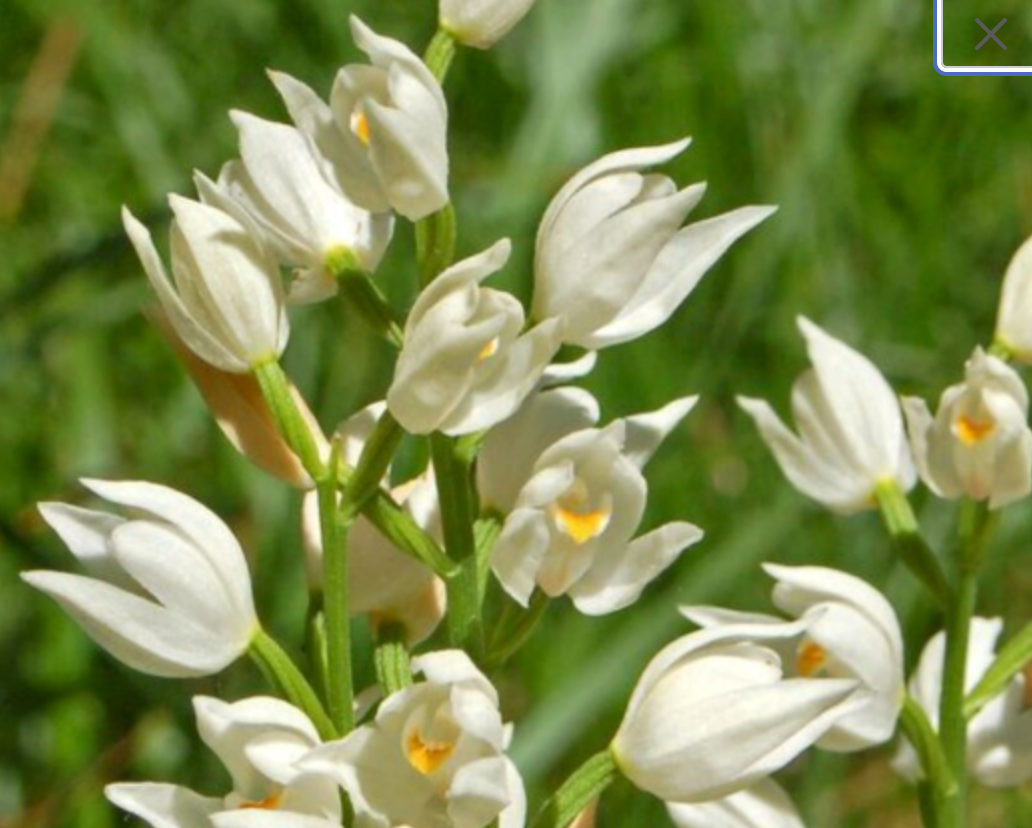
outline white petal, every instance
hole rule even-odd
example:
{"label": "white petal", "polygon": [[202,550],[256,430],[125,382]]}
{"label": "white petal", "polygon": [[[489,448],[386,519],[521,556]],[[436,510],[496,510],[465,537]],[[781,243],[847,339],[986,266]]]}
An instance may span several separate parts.
{"label": "white petal", "polygon": [[534,389],[548,364],[562,343],[562,328],[558,319],[543,322],[522,336],[499,356],[503,366],[493,373],[488,383],[475,383],[464,399],[449,414],[440,427],[443,432],[452,436],[471,433],[489,428],[511,416]]}
{"label": "white petal", "polygon": [[142,819],[154,828],[211,828],[210,815],[222,808],[221,799],[203,797],[186,788],[174,785],[158,783],[117,783],[107,785],[104,790],[106,798],[121,809]]}
{"label": "white petal", "polygon": [[691,224],[676,234],[664,248],[633,296],[615,318],[584,341],[586,347],[601,348],[634,339],[662,325],[684,301],[705,274],[736,241],[775,212],[777,207],[745,207],[717,217]]}
{"label": "white petal", "polygon": [[206,361],[224,370],[239,373],[250,370],[250,365],[216,338],[213,333],[201,326],[186,307],[171,285],[148,231],[127,209],[123,208],[122,215],[124,227],[144,267],[145,272],[165,311],[180,338],[192,351]]}
{"label": "white petal", "polygon": [[485,507],[497,509],[503,513],[510,511],[515,503],[521,489],[531,476],[535,462],[547,448],[565,436],[596,425],[600,415],[598,402],[588,391],[576,388],[558,388],[532,395],[512,417],[492,429],[486,437],[477,462],[478,490]]}
{"label": "white petal", "polygon": [[844,476],[839,468],[832,466],[802,443],[781,421],[765,401],[738,396],[736,401],[744,411],[751,416],[786,477],[801,492],[834,510],[847,514],[871,508],[874,504],[871,497],[874,486],[865,480],[858,480],[854,475]]}
{"label": "white petal", "polygon": [[694,407],[698,400],[698,395],[679,399],[655,411],[624,418],[625,432],[623,454],[639,468],[643,468],[648,462],[665,439],[680,423]]}
{"label": "white petal", "polygon": [[804,828],[804,824],[786,793],[772,780],[766,779],[752,787],[718,800],[693,804],[669,803],[667,807],[671,819],[678,828]]}
{"label": "white petal", "polygon": [[138,510],[169,523],[188,536],[198,548],[203,549],[220,577],[240,616],[255,616],[249,573],[245,556],[236,538],[220,518],[197,501],[168,487],[140,481],[117,482],[83,478],[82,484],[105,500],[131,509]]}
{"label": "white petal", "polygon": [[56,533],[91,575],[127,588],[132,584],[113,557],[109,543],[110,534],[124,522],[124,518],[106,513],[62,503],[38,503],[39,511],[44,520]]}
{"label": "white petal", "polygon": [[1012,349],[1021,361],[1028,362],[1032,357],[1032,238],[1023,243],[1011,260],[1005,273],[997,319],[995,337]]}
{"label": "white petal", "polygon": [[607,560],[599,558],[587,574],[571,587],[568,592],[578,610],[589,615],[598,615],[613,612],[628,606],[637,600],[643,589],[671,565],[687,547],[701,540],[704,534],[699,528],[687,523],[669,523],[633,541],[620,556]]}
{"label": "white petal", "polygon": [[509,516],[491,552],[491,568],[503,588],[510,596],[524,607],[528,605],[530,596],[534,589],[538,573],[548,549],[550,537],[542,512],[530,509],[516,509]]}
{"label": "white petal", "polygon": [[23,580],[52,597],[69,613],[93,640],[128,666],[151,675],[176,678],[209,675],[219,672],[241,655],[249,642],[226,641],[218,631],[202,628],[191,619],[179,616],[152,602],[106,583],[77,575],[54,572],[34,571],[21,574]]}

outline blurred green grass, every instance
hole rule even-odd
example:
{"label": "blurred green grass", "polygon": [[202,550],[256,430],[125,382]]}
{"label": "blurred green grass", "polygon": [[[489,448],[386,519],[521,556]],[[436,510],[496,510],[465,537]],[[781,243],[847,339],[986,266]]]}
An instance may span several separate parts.
{"label": "blurred green grass", "polygon": [[[460,251],[470,254],[504,234],[516,243],[514,263],[500,282],[526,297],[535,221],[568,174],[603,152],[695,135],[695,145],[668,170],[678,181],[709,180],[701,216],[746,203],[779,203],[781,212],[717,266],[669,326],[637,342],[605,353],[589,382],[608,418],[657,406],[677,395],[702,392],[704,401],[650,466],[650,525],[678,517],[703,525],[708,537],[633,609],[606,619],[581,619],[563,604],[552,609],[547,629],[499,679],[516,729],[514,753],[535,795],[605,743],[633,680],[652,652],[685,628],[673,608],[688,601],[766,607],[758,561],[825,562],[861,574],[886,589],[905,615],[911,660],[935,621],[881,538],[876,516],[833,519],[787,488],[756,435],[731,404],[735,392],[771,397],[782,407],[805,358],[792,320],[802,312],[871,355],[901,391],[933,398],[956,377],[970,349],[990,336],[999,280],[1009,256],[1032,229],[1032,83],[1022,78],[943,78],[931,68],[931,5],[894,0],[738,0],[540,0],[531,17],[492,53],[462,53],[451,76],[453,186],[460,220]],[[237,697],[260,686],[247,665],[205,682],[163,682],[136,676],[97,651],[61,613],[16,580],[21,568],[68,565],[67,553],[43,530],[31,504],[44,499],[78,499],[77,476],[158,480],[193,494],[229,519],[254,557],[259,605],[276,630],[296,642],[304,589],[298,563],[297,497],[260,476],[226,446],[180,369],[137,312],[149,296],[118,222],[123,202],[156,227],[166,218],[165,192],[189,192],[193,167],[211,174],[235,152],[228,108],[284,117],[263,68],[290,71],[325,92],[338,65],[359,58],[347,35],[348,12],[420,49],[433,30],[433,0],[185,0],[176,5],[134,0],[0,0],[0,136],[7,135],[41,45],[57,26],[76,35],[62,45],[71,69],[15,219],[0,227],[0,657],[7,667],[0,688],[0,825],[109,828],[123,821],[98,793],[111,778],[168,779],[216,793],[222,773],[194,738],[188,700],[197,691]],[[337,305],[298,312],[286,363],[327,426],[384,392],[390,355]],[[812,827],[917,825],[909,794],[888,772],[884,751],[849,759],[813,754],[787,775]],[[1016,625],[1032,614],[1029,509],[1021,504],[1007,514],[982,607]],[[1029,824],[1032,798],[1026,791],[978,794],[979,828]],[[667,824],[657,804],[621,785],[609,798],[601,826]],[[414,280],[409,233],[402,229],[378,278],[398,303],[406,302]],[[953,512],[929,501],[921,506],[935,535],[948,537]]]}

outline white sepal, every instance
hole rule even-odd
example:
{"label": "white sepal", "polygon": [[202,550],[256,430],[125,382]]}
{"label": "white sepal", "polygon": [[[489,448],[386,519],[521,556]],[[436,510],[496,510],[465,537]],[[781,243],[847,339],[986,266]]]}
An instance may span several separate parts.
{"label": "white sepal", "polygon": [[1025,363],[1032,362],[1032,238],[1024,242],[1012,258],[1005,273],[997,316],[995,338],[1013,353],[1015,358]]}
{"label": "white sepal", "polygon": [[834,511],[847,514],[875,507],[874,493],[879,482],[894,481],[906,492],[916,483],[916,473],[906,440],[900,406],[893,391],[876,367],[868,359],[801,316],[798,321],[814,369],[803,374],[793,386],[792,405],[798,435],[788,429],[765,401],[740,396],[737,403],[752,417],[787,478],[798,490]]}

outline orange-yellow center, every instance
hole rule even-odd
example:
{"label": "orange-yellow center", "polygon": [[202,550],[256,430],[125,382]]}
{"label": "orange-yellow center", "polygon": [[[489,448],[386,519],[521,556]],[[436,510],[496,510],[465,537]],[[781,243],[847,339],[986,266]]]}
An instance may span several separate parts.
{"label": "orange-yellow center", "polygon": [[274,810],[278,809],[282,801],[283,796],[283,792],[279,791],[259,800],[251,802],[246,802],[239,807],[243,809],[253,809]]}
{"label": "orange-yellow center", "polygon": [[418,730],[413,730],[407,739],[406,750],[408,761],[415,769],[424,775],[430,775],[446,762],[454,750],[454,744],[446,742],[425,741]]}
{"label": "orange-yellow center", "polygon": [[996,426],[994,422],[981,420],[962,414],[955,422],[954,431],[960,441],[967,446],[975,445],[991,435]]}
{"label": "orange-yellow center", "polygon": [[369,122],[367,116],[361,112],[357,112],[352,116],[351,123],[352,131],[364,145],[368,145],[370,141],[370,131]]}
{"label": "orange-yellow center", "polygon": [[582,544],[600,535],[605,529],[609,522],[611,515],[609,510],[602,509],[579,512],[576,508],[560,505],[555,511],[555,519],[560,529],[578,544]]}
{"label": "orange-yellow center", "polygon": [[799,648],[796,657],[796,668],[797,674],[803,677],[813,677],[822,669],[826,661],[826,654],[823,648],[812,642],[807,642]]}
{"label": "orange-yellow center", "polygon": [[499,348],[499,337],[494,337],[483,346],[479,352],[477,358],[477,362],[481,363],[485,361],[496,354]]}

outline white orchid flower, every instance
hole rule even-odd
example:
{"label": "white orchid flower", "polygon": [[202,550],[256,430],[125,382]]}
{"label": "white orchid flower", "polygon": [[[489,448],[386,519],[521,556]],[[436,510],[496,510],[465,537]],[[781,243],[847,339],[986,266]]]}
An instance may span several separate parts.
{"label": "white orchid flower", "polygon": [[[1032,779],[1032,706],[1029,677],[1026,673],[1019,673],[1004,692],[984,706],[968,723],[966,763],[969,771],[980,783],[990,787],[1013,787]],[[945,651],[945,635],[941,631],[930,639],[922,653],[916,670],[910,681],[910,693],[925,711],[933,725],[937,728]],[[995,646],[1003,627],[1001,619],[974,617],[971,622],[967,661],[965,668],[965,693],[972,691],[995,660]],[[892,763],[895,770],[912,782],[922,776],[912,745],[903,740]]]}
{"label": "white orchid flower", "polygon": [[921,478],[937,495],[952,499],[964,496],[977,500],[989,500],[989,508],[996,509],[1027,496],[1032,489],[1032,433],[1027,424],[1029,401],[1024,383],[1015,371],[1001,360],[977,348],[966,365],[965,382],[949,387],[943,394],[934,419],[923,400],[910,397],[903,400],[914,455]]}
{"label": "white orchid flower", "polygon": [[837,570],[820,567],[791,567],[768,564],[763,568],[776,582],[773,594],[774,605],[790,616],[807,620],[807,628],[796,652],[796,675],[803,677],[821,676],[856,679],[866,692],[866,699],[853,713],[837,721],[817,743],[820,748],[845,752],[861,750],[886,742],[892,738],[905,695],[902,633],[895,611],[880,592],[861,579]]}
{"label": "white orchid flower", "polygon": [[174,195],[168,198],[174,217],[170,230],[172,271],[175,287],[170,281],[148,230],[123,207],[123,224],[166,315],[177,336],[196,355],[217,368],[234,373],[249,373],[256,364],[279,357],[286,345],[290,333],[276,260],[257,234],[254,224],[245,216]]}
{"label": "white orchid flower", "polygon": [[290,291],[291,302],[313,302],[332,296],[337,290],[334,270],[345,268],[372,273],[376,269],[390,241],[393,230],[393,216],[389,213],[371,213],[350,201],[333,169],[318,153],[313,142],[294,127],[265,120],[245,112],[234,111],[230,114],[239,134],[241,159],[224,164],[216,184],[198,173],[195,180],[202,199],[228,210],[232,204],[252,217],[278,258],[280,264],[298,269]]}
{"label": "white orchid flower", "polygon": [[371,66],[351,65],[339,69],[329,102],[342,144],[339,157],[341,178],[352,181],[349,193],[359,205],[376,212],[389,208],[416,222],[448,204],[447,103],[439,83],[421,59],[400,41],[378,35],[353,15],[350,26],[356,45],[369,56]]}
{"label": "white orchid flower", "polygon": [[567,593],[581,612],[594,615],[616,611],[633,603],[648,584],[675,561],[682,551],[702,539],[703,531],[689,523],[675,521],[634,539],[645,510],[647,485],[641,470],[667,435],[681,422],[697,401],[696,397],[683,398],[657,411],[618,420],[603,429],[589,428],[562,434],[569,427],[598,415],[590,396],[566,389],[540,394],[516,418],[488,436],[482,460],[486,495],[508,502],[515,488],[515,474],[525,477],[491,554],[491,567],[505,590],[525,607],[536,585],[551,598]]}
{"label": "white orchid flower", "polygon": [[1005,272],[996,322],[995,339],[1019,360],[1026,363],[1032,362],[1032,238],[1024,242],[1012,258]]}
{"label": "white orchid flower", "polygon": [[478,49],[488,49],[509,32],[529,11],[536,0],[440,0],[439,9],[440,27],[461,43]]}
{"label": "white orchid flower", "polygon": [[393,825],[414,828],[483,828],[498,819],[500,828],[522,828],[525,814],[525,797],[522,782],[511,761],[503,753],[508,738],[498,708],[498,694],[465,653],[454,649],[426,654],[413,660],[414,671],[423,673],[423,681],[390,696],[380,705],[374,723],[360,727],[342,740],[317,748],[299,763],[302,768],[332,777],[346,790],[356,811],[354,828],[388,828]]}
{"label": "white orchid flower", "polygon": [[679,154],[690,144],[688,138],[670,145],[627,150],[607,155],[580,171],[560,191],[546,210],[537,234],[533,317],[540,319],[559,317],[564,320],[563,341],[593,350],[635,339],[664,323],[691,292],[705,273],[736,240],[773,213],[773,207],[747,207],[684,227],[682,223],[704,194],[705,186],[700,184],[681,190],[666,176],[641,174],[642,169],[666,162]]}
{"label": "white orchid flower", "polygon": [[803,822],[791,800],[782,788],[770,779],[766,779],[749,788],[714,801],[695,803],[669,803],[667,807],[669,816],[677,828],[804,828]]}
{"label": "white orchid flower", "polygon": [[21,578],[57,601],[101,647],[132,668],[165,678],[214,675],[244,654],[259,629],[252,598],[249,573],[243,551],[230,530],[216,515],[194,500],[171,489],[150,483],[83,480],[83,484],[97,495],[132,512],[129,518],[60,503],[40,504],[41,515],[94,577],[49,571],[26,571]]}
{"label": "white orchid flower", "polygon": [[[409,644],[414,645],[424,640],[437,628],[445,613],[445,591],[443,583],[426,565],[399,550],[362,515],[353,524],[348,537],[349,612],[367,615],[374,629],[391,622],[405,627]],[[427,472],[392,489],[391,495],[413,519],[418,526],[439,540],[441,536],[439,500],[432,472]],[[363,448],[377,421],[386,409],[384,403],[374,403],[359,412],[336,430],[343,446],[342,457],[353,468],[358,462]],[[321,589],[323,557],[317,495],[312,491],[304,500],[302,530],[310,586]]]}
{"label": "white orchid flower", "polygon": [[453,436],[484,430],[512,415],[538,382],[560,344],[557,320],[546,320],[524,334],[524,310],[517,300],[505,292],[480,287],[479,283],[505,265],[512,249],[506,239],[481,253],[456,264],[441,274],[419,295],[407,319],[403,345],[387,397],[388,408],[400,424],[411,434],[427,434],[437,430]]}
{"label": "white orchid flower", "polygon": [[909,491],[916,482],[916,473],[907,443],[900,406],[893,391],[876,367],[868,359],[801,316],[798,321],[813,367],[796,381],[791,395],[798,436],[788,429],[765,401],[738,396],[738,404],[752,417],[787,478],[798,490],[836,512],[848,514],[875,507],[875,490],[879,484],[892,480],[904,491]]}
{"label": "white orchid flower", "polygon": [[176,785],[157,783],[115,783],[104,788],[108,800],[156,828],[338,828],[342,822],[338,786],[329,778],[299,771],[295,762],[322,743],[312,723],[301,711],[278,699],[257,696],[231,704],[212,697],[196,696],[193,701],[200,737],[220,759],[232,778],[232,790],[225,797],[207,797]]}
{"label": "white orchid flower", "polygon": [[855,695],[860,683],[851,679],[825,678],[785,678],[780,657],[775,648],[791,643],[807,630],[806,620],[792,623],[755,623],[723,624],[689,634],[668,645],[649,664],[635,688],[611,749],[619,770],[638,787],[668,802],[700,802],[724,797],[751,786],[786,765],[856,707]]}

